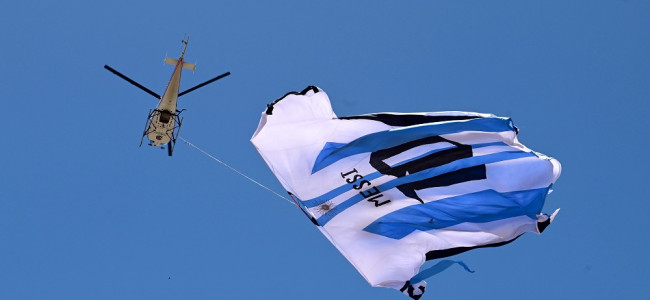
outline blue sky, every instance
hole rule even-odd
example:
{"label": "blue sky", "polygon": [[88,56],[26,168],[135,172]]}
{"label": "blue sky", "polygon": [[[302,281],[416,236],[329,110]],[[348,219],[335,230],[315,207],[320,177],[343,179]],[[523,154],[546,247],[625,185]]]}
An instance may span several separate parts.
{"label": "blue sky", "polygon": [[505,247],[473,251],[457,256],[478,272],[471,274],[455,267],[431,279],[424,299],[549,299],[642,299],[649,283],[647,214],[650,209],[647,187],[650,80],[650,4],[646,1],[545,1],[81,1],[11,1],[0,12],[2,130],[0,180],[0,299],[305,299],[408,299],[395,291],[371,287],[296,208],[179,142],[172,159],[162,150],[138,146],[148,111],[157,100],[102,69],[105,63],[161,94],[173,68],[162,63],[164,56],[178,57],[184,35],[191,36],[185,60],[198,64],[196,71],[183,73],[181,90],[229,70],[233,75],[181,98],[179,107],[186,108],[181,136],[278,192],[283,190],[249,141],[265,105],[288,92],[315,85],[326,91],[338,116],[387,111],[404,112],[454,110],[478,111],[513,117],[523,144],[562,161],[563,173],[546,203],[545,211],[563,208],[555,222],[540,236],[530,234]]}

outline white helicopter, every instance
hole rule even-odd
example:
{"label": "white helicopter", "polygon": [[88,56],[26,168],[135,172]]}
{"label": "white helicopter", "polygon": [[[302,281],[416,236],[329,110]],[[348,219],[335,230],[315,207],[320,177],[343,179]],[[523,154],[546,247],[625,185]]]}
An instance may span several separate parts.
{"label": "white helicopter", "polygon": [[166,57],[164,62],[175,66],[172,76],[162,96],[162,97],[156,93],[124,75],[107,65],[104,68],[160,100],[156,108],[150,111],[141,140],[140,147],[145,136],[150,140],[149,145],[159,147],[167,143],[168,155],[171,157],[178,137],[183,118],[178,117],[183,110],[177,110],[177,98],[231,74],[227,72],[179,93],[179,89],[182,69],[195,70],[195,64],[184,62],[184,55],[190,38],[181,41],[184,45],[180,58],[177,60],[172,58]]}

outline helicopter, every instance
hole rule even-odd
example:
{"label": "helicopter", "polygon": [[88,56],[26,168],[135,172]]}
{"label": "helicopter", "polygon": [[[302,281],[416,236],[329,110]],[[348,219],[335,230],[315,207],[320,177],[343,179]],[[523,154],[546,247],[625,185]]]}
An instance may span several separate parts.
{"label": "helicopter", "polygon": [[182,69],[195,70],[195,64],[189,63],[184,61],[184,55],[189,41],[189,37],[181,41],[184,46],[179,59],[175,59],[168,57],[164,58],[164,63],[176,66],[170,80],[162,96],[156,93],[107,65],[104,68],[137,87],[158,99],[159,102],[155,109],[149,111],[147,121],[141,138],[140,145],[141,147],[145,136],[148,138],[150,146],[165,148],[162,146],[167,144],[168,155],[172,156],[175,145],[179,134],[183,119],[179,114],[185,109],[177,110],[177,98],[231,74],[229,72],[224,73],[195,86],[179,93],[180,82]]}

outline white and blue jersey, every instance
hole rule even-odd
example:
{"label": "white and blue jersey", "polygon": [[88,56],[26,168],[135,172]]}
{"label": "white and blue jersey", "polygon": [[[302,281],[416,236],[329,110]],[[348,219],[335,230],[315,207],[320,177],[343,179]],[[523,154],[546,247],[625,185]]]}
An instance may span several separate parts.
{"label": "white and blue jersey", "polygon": [[509,118],[472,112],[398,113],[382,113],[348,117],[336,117],[324,91],[312,86],[299,93],[289,93],[268,106],[251,141],[284,187],[296,198],[300,206],[324,234],[355,267],[371,285],[395,288],[416,299],[420,298],[427,284],[422,280],[455,262],[446,260],[430,270],[419,270],[426,260],[443,258],[476,248],[500,246],[509,243],[527,231],[539,233],[553,220],[542,212],[545,199],[561,172],[560,162],[529,149],[517,141],[517,129]]}

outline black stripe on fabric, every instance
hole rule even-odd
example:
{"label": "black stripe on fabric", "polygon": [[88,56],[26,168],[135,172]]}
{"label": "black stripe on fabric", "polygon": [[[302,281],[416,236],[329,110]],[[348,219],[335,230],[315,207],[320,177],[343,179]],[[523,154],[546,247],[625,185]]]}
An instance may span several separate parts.
{"label": "black stripe on fabric", "polygon": [[400,290],[402,292],[404,292],[410,285],[410,281],[406,281],[404,285]]}
{"label": "black stripe on fabric", "polygon": [[[407,172],[411,174],[434,167],[440,166],[460,159],[473,157],[472,146],[462,144],[437,136],[431,136],[411,141],[389,148],[378,150],[371,153],[369,164],[385,175],[391,175],[397,177],[405,177]],[[430,144],[436,144],[438,143],[449,143],[455,146],[426,156],[398,166],[392,167],[383,161],[385,160],[419,146]]]}
{"label": "black stripe on fabric", "polygon": [[432,116],[417,114],[399,114],[379,113],[374,114],[370,114],[354,116],[339,117],[339,119],[349,120],[364,119],[381,122],[390,126],[410,126],[420,124],[441,122],[448,121],[467,120],[481,118],[480,116],[452,116],[450,115]]}
{"label": "black stripe on fabric", "polygon": [[457,170],[432,177],[426,179],[405,184],[406,185],[415,190],[420,190],[428,188],[448,186],[469,181],[486,179],[486,165],[479,165]]}
{"label": "black stripe on fabric", "polygon": [[550,225],[551,221],[551,220],[549,217],[548,219],[542,222],[537,222],[537,228],[539,232],[540,233],[541,233]]}
{"label": "black stripe on fabric", "polygon": [[285,95],[278,99],[267,105],[267,109],[265,113],[265,114],[270,115],[272,115],[272,113],[274,105],[285,98],[290,95],[305,95],[308,91],[312,91],[315,93],[321,92],[320,91],[316,86],[312,86],[310,85],[300,92],[293,91],[291,92],[286,93]]}
{"label": "black stripe on fabric", "polygon": [[438,250],[430,251],[426,253],[426,260],[432,260],[436,259],[443,258],[455,255],[471,250],[481,248],[487,248],[498,247],[506,245],[518,239],[522,235],[520,235],[511,240],[497,243],[471,247],[460,247]]}
{"label": "black stripe on fabric", "polygon": [[410,281],[406,281],[404,285],[400,290],[400,292],[404,292],[406,291],[408,296],[412,299],[416,300],[420,299],[423,295],[425,291],[426,288],[423,286],[419,286],[418,289],[422,292],[418,295],[414,295],[415,289],[411,284]]}
{"label": "black stripe on fabric", "polygon": [[[409,174],[413,174],[428,169],[444,165],[462,159],[472,157],[473,153],[471,146],[462,144],[437,136],[432,136],[411,141],[389,148],[379,150],[372,153],[369,161],[370,165],[383,174],[398,177],[403,177]],[[486,179],[486,172],[485,165],[479,165],[458,170],[446,173],[414,182],[406,183],[396,187],[406,196],[424,203],[422,199],[417,196],[416,190],[420,190],[435,187],[448,186],[468,181]],[[451,143],[454,147],[439,151],[393,167],[383,161],[421,145],[443,143]]]}
{"label": "black stripe on fabric", "polygon": [[421,294],[412,296],[413,298],[413,299],[417,300],[421,298],[424,294],[426,287],[424,286],[419,286],[418,288],[421,292]]}

